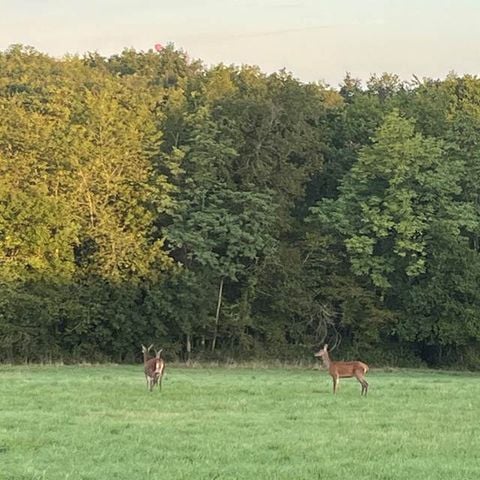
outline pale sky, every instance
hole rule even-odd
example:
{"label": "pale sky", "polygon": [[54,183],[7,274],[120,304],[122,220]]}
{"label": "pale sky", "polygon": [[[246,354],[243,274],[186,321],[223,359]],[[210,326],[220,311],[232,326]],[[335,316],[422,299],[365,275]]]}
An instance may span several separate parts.
{"label": "pale sky", "polygon": [[140,50],[149,50],[156,43],[173,43],[194,58],[200,58],[208,65],[219,63],[254,64],[269,73],[285,67],[303,81],[324,81],[336,87],[347,71],[364,81],[373,73],[394,72],[407,81],[414,74],[420,77],[443,77],[450,72],[478,74],[480,70],[480,0],[169,0],[0,0],[0,51],[15,43],[30,45],[42,52],[57,56],[95,51],[108,56],[131,47]]}

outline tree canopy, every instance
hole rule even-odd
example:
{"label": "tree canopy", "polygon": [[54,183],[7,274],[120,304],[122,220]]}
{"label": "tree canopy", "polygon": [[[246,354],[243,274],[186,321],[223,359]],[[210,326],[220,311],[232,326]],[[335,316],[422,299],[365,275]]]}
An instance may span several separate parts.
{"label": "tree canopy", "polygon": [[159,52],[127,50],[110,57],[92,54],[54,59],[31,48],[15,45],[0,54],[0,361],[99,360],[130,361],[140,356],[140,343],[160,343],[171,358],[225,359],[272,358],[289,360],[308,359],[320,341],[341,338],[342,355],[356,355],[378,364],[411,365],[420,364],[474,367],[480,358],[480,151],[480,79],[470,75],[404,82],[394,74],[373,75],[365,84],[348,74],[338,89],[319,83],[303,83],[285,70],[269,75],[252,66],[202,65],[171,45]]}

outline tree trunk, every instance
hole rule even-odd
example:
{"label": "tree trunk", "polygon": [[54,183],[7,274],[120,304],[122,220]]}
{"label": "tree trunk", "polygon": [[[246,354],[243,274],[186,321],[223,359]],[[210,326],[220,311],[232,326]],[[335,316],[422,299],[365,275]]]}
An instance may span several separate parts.
{"label": "tree trunk", "polygon": [[187,364],[190,364],[191,354],[191,339],[190,334],[187,334],[186,337],[186,360]]}
{"label": "tree trunk", "polygon": [[222,299],[223,286],[224,282],[224,278],[222,277],[220,281],[218,296],[217,308],[216,312],[215,323],[214,333],[212,343],[211,351],[214,352],[216,344],[216,342],[218,331],[219,317]]}

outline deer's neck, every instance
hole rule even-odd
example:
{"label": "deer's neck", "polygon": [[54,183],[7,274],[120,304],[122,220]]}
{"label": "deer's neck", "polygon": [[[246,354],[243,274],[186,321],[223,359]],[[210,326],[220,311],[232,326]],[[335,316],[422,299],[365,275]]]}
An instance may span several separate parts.
{"label": "deer's neck", "polygon": [[329,369],[331,365],[331,360],[328,353],[329,352],[325,352],[325,355],[323,357],[323,361],[326,368]]}

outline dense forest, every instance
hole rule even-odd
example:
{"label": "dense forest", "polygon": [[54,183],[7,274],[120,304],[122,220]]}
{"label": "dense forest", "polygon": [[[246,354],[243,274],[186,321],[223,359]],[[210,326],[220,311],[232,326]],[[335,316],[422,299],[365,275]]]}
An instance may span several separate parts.
{"label": "dense forest", "polygon": [[422,365],[476,368],[480,359],[480,78],[452,74],[444,79],[401,80],[394,74],[374,75],[364,84],[348,74],[338,89],[319,83],[303,83],[286,71],[268,75],[255,66],[207,66],[170,45],[161,52],[127,50],[107,58],[96,53],[55,59],[28,47],[14,45],[0,55],[0,361],[139,361],[141,342],[162,345],[169,360],[276,359],[294,362],[313,359],[312,353],[324,340],[340,344],[334,357],[356,356],[377,365]]}

